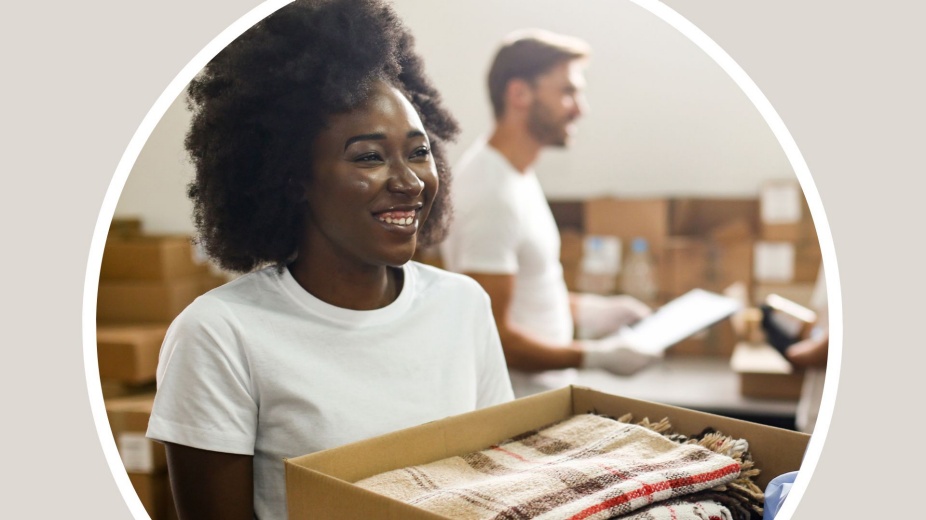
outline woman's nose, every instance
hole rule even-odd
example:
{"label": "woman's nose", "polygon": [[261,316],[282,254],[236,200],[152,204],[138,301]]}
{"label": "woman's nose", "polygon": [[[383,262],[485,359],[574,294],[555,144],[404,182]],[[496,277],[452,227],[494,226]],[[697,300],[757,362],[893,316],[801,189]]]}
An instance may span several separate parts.
{"label": "woman's nose", "polygon": [[387,182],[387,189],[392,192],[401,193],[411,197],[416,197],[421,194],[425,186],[423,181],[411,167],[404,163],[397,163],[390,171],[390,176]]}

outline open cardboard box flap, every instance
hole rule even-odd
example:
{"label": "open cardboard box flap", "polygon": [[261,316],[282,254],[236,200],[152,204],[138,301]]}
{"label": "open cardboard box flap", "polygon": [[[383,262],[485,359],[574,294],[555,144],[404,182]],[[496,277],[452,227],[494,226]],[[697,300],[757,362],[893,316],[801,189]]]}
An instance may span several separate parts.
{"label": "open cardboard box flap", "polygon": [[515,436],[568,418],[573,415],[591,412],[617,417],[631,412],[636,422],[646,417],[656,421],[668,416],[675,431],[684,434],[696,434],[710,427],[732,436],[747,439],[757,467],[762,470],[756,482],[763,489],[770,479],[783,473],[799,469],[809,437],[805,434],[666,405],[615,396],[583,387],[570,386],[468,413],[455,416],[339,447],[285,460],[288,511],[291,519],[315,518],[336,519],[370,518],[395,519],[439,519],[443,517],[354,486],[353,482],[384,472],[481,450]]}

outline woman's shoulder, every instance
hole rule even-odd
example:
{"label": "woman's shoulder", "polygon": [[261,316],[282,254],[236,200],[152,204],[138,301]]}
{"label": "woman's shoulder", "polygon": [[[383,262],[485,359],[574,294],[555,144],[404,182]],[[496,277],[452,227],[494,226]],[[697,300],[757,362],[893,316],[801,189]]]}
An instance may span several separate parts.
{"label": "woman's shoulder", "polygon": [[232,319],[240,317],[246,308],[261,305],[260,301],[275,292],[275,288],[279,283],[279,274],[275,268],[264,268],[240,276],[206,292],[193,300],[176,318],[173,326],[215,324],[227,322]]}
{"label": "woman's shoulder", "polygon": [[412,270],[417,278],[416,284],[418,292],[423,293],[437,290],[444,298],[459,297],[480,299],[488,297],[482,287],[473,279],[465,275],[444,270],[435,266],[412,261],[405,265]]}

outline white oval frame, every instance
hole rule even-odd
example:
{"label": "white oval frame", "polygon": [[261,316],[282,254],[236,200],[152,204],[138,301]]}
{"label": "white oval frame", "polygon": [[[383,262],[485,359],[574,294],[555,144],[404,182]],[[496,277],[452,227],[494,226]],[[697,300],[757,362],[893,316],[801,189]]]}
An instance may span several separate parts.
{"label": "white oval frame", "polygon": [[[105,196],[92,238],[85,279],[82,320],[85,373],[93,417],[107,463],[130,511],[135,518],[149,518],[128,477],[112,436],[103,401],[96,347],[96,304],[103,249],[116,206],[130,172],[147,140],[171,104],[200,70],[223,48],[257,22],[287,4],[291,0],[268,0],[245,14],[212,40],[182,69],[158,98],[139,126],[120,160]],[[717,63],[743,91],[759,111],[780,143],[797,177],[809,206],[816,229],[823,259],[829,309],[830,333],[829,357],[820,412],[798,476],[778,516],[782,520],[790,519],[805,491],[818,462],[830,425],[839,379],[843,338],[841,289],[839,285],[839,274],[830,228],[819,196],[806,163],[788,130],[768,100],[740,66],[706,34],[674,10],[656,0],[627,0],[649,11],[673,27],[693,42]]]}

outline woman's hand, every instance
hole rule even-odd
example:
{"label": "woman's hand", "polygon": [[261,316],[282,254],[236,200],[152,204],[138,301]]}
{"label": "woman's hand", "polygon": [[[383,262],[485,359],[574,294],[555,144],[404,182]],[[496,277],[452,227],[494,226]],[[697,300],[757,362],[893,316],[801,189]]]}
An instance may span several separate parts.
{"label": "woman's hand", "polygon": [[171,443],[165,443],[170,483],[179,519],[184,520],[194,519],[199,520],[220,519],[225,520],[254,520],[253,499],[253,456],[209,451]]}

